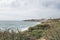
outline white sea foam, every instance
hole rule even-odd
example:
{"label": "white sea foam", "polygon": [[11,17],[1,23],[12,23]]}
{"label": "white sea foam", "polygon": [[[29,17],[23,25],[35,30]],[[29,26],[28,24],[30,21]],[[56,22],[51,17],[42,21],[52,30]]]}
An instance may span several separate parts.
{"label": "white sea foam", "polygon": [[18,21],[0,21],[0,29],[3,30],[10,29],[11,30],[15,30],[16,32],[17,29],[21,31],[27,30],[28,28],[39,23],[35,22],[30,22]]}

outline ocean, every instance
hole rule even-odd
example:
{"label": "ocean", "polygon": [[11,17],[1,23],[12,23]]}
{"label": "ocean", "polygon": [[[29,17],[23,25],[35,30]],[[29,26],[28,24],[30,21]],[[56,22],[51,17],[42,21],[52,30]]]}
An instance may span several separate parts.
{"label": "ocean", "polygon": [[38,22],[34,22],[24,21],[0,21],[0,30],[4,31],[5,30],[7,29],[14,30],[16,31],[17,29],[21,31],[27,30],[28,28],[36,24]]}

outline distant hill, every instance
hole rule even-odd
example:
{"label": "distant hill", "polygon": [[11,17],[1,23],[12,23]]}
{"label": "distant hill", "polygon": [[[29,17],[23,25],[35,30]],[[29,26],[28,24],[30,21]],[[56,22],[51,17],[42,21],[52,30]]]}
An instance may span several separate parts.
{"label": "distant hill", "polygon": [[29,21],[40,22],[42,20],[40,19],[29,19],[27,20],[22,20],[25,21]]}
{"label": "distant hill", "polygon": [[58,21],[56,20],[60,21],[60,18],[55,18],[57,19],[32,19],[22,20],[25,21],[36,22],[44,22],[48,20],[53,20]]}

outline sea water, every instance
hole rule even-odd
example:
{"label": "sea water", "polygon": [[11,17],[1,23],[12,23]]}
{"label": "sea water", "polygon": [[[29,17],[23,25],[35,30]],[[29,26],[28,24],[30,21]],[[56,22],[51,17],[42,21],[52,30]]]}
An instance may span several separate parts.
{"label": "sea water", "polygon": [[24,21],[0,21],[0,30],[4,30],[8,29],[13,30],[17,30],[17,29],[21,31],[27,30],[28,28],[36,24],[38,22],[34,22]]}

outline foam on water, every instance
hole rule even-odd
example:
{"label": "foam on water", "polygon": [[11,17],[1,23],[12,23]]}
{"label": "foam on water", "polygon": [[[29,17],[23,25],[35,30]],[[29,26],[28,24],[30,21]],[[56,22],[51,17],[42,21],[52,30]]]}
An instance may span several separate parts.
{"label": "foam on water", "polygon": [[38,22],[31,22],[19,21],[0,21],[0,29],[3,30],[7,29],[14,30],[16,31],[17,29],[22,31],[26,30],[31,26],[36,24]]}

